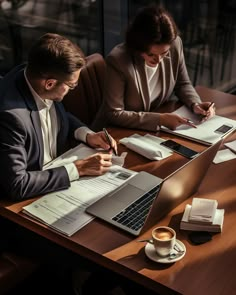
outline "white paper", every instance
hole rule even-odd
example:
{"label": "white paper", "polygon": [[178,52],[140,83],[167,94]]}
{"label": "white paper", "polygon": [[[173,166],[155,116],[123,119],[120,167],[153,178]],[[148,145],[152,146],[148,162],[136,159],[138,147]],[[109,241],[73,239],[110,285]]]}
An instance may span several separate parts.
{"label": "white paper", "polygon": [[118,166],[113,165],[110,171],[101,176],[95,177],[83,177],[79,180],[71,183],[71,187],[65,190],[48,194],[40,198],[27,206],[23,207],[23,212],[41,221],[60,232],[69,236],[70,236],[92,220],[93,220],[93,217],[85,212],[86,208],[91,204],[108,193],[112,191],[127,181],[129,178],[138,173]]}
{"label": "white paper", "polygon": [[[216,142],[221,138],[232,132],[236,127],[236,121],[228,118],[216,115],[210,119],[201,123],[199,119],[199,116],[191,112],[186,106],[182,106],[174,112],[182,117],[187,118],[194,122],[197,128],[192,127],[187,125],[181,125],[174,130],[171,130],[163,126],[160,128],[164,131],[188,138],[197,141],[210,145]],[[228,125],[233,127],[230,131],[223,135],[215,132],[216,129],[223,125],[223,124]]]}
{"label": "white paper", "polygon": [[[101,176],[85,177],[81,177],[78,181],[71,182],[71,186],[67,189],[45,195],[34,202],[24,207],[23,208],[23,212],[41,221],[60,232],[70,236],[81,228],[93,219],[93,217],[85,212],[86,208],[95,201],[115,189],[137,173],[133,171],[123,168],[124,163],[127,153],[122,153],[121,156],[112,155],[112,165],[107,173]],[[84,144],[80,144],[52,161],[43,167],[45,169],[49,169],[64,165],[89,156],[98,152],[105,152],[98,149],[92,149]]]}
{"label": "white paper", "polygon": [[224,144],[224,145],[230,149],[234,152],[236,153],[236,140],[230,142],[228,142]]}
{"label": "white paper", "polygon": [[[44,166],[44,169],[54,168],[60,166],[71,163],[77,160],[86,158],[87,157],[96,153],[103,152],[104,152],[104,150],[91,148],[86,145],[82,143],[72,149],[69,150],[65,153]],[[124,164],[125,158],[127,154],[126,151],[119,156],[112,155],[112,164],[115,165],[123,166]]]}
{"label": "white paper", "polygon": [[166,141],[165,140],[159,137],[150,135],[151,134],[147,134],[143,136],[136,134],[131,135],[133,136],[126,137],[120,140],[120,142],[130,149],[140,154],[149,159],[154,160],[160,160],[165,158],[173,154],[174,153],[167,148],[159,144],[164,141]]}
{"label": "white paper", "polygon": [[230,149],[226,149],[218,151],[214,159],[213,158],[213,163],[216,164],[227,161],[231,160],[236,158],[236,154],[231,151]]}
{"label": "white paper", "polygon": [[180,223],[180,229],[186,230],[197,231],[202,231],[217,232],[221,232],[223,227],[224,215],[225,210],[223,209],[217,209],[215,214],[214,219],[212,224],[205,224],[193,223],[189,222],[189,216],[191,209],[191,205],[187,204],[185,208],[185,210]]}

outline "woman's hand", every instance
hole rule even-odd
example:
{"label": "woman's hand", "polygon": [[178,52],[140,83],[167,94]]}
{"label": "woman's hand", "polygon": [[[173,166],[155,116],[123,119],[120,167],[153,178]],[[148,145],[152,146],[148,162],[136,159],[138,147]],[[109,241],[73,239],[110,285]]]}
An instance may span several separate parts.
{"label": "woman's hand", "polygon": [[197,103],[193,105],[193,112],[196,114],[200,115],[201,119],[200,121],[203,122],[211,118],[215,115],[215,104],[211,102],[203,102],[201,103]]}
{"label": "woman's hand", "polygon": [[182,125],[186,125],[190,126],[194,128],[196,128],[195,124],[192,122],[187,118],[185,118],[173,113],[162,113],[164,114],[160,114],[159,121],[160,126],[162,125],[168,128],[168,129],[175,130],[178,126]]}

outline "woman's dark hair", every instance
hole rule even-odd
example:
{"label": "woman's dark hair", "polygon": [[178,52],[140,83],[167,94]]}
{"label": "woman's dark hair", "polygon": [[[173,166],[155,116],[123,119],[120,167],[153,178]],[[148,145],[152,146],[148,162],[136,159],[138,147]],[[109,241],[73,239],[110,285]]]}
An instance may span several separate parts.
{"label": "woman's dark hair", "polygon": [[85,60],[84,55],[80,48],[75,44],[68,39],[60,35],[51,33],[47,33],[40,38],[35,43],[30,50],[28,56],[28,61],[27,70],[30,74],[35,76],[44,75],[51,78],[55,77],[64,77],[69,76],[73,73],[82,68],[85,64]]}
{"label": "woman's dark hair", "polygon": [[173,19],[169,13],[163,8],[155,5],[151,5],[140,9],[137,14],[129,25],[126,34],[126,45],[130,50],[140,52],[147,52],[152,45],[157,44],[171,44],[173,40],[175,40],[178,34],[178,30],[176,25]]}

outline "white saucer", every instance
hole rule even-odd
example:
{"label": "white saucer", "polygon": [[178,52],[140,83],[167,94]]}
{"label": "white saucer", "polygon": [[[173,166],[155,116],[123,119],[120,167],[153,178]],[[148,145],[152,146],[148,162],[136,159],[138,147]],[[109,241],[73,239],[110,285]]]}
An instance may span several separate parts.
{"label": "white saucer", "polygon": [[[148,258],[156,262],[161,263],[172,263],[181,260],[184,256],[186,252],[186,248],[184,244],[180,240],[176,239],[176,243],[180,249],[184,251],[183,253],[174,258],[164,257],[159,256],[156,252],[153,244],[149,243],[146,244],[145,248],[145,252]],[[178,254],[178,253],[174,248],[172,252]]]}

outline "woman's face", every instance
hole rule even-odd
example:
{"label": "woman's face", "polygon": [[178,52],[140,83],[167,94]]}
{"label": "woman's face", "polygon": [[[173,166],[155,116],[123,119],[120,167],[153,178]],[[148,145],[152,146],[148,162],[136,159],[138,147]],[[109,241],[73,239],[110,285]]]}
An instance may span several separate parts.
{"label": "woman's face", "polygon": [[170,45],[168,44],[162,44],[158,45],[154,45],[150,46],[149,51],[144,53],[141,53],[141,55],[144,59],[147,65],[151,67],[153,67],[157,66],[163,57],[167,55],[169,51],[170,47]]}

